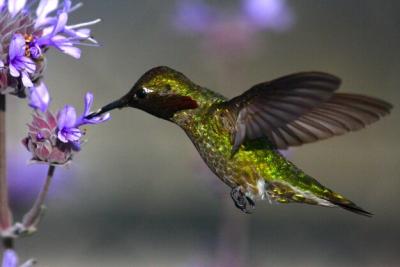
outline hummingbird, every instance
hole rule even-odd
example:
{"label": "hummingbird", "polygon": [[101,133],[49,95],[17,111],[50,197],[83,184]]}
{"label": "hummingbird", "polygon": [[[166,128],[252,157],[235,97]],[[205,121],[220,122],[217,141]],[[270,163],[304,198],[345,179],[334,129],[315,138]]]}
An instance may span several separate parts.
{"label": "hummingbird", "polygon": [[207,165],[231,190],[230,195],[236,207],[246,213],[251,213],[255,207],[255,200],[264,199],[279,203],[301,203],[329,207],[340,207],[360,215],[373,216],[370,212],[363,209],[342,195],[326,187],[300,169],[282,155],[279,150],[314,142],[361,129],[390,113],[392,105],[385,101],[367,96],[349,93],[336,93],[342,81],[336,76],[322,72],[300,72],[257,84],[242,94],[231,99],[194,83],[182,73],[165,66],[160,66],[147,71],[134,85],[128,93],[88,116],[89,118],[114,109],[129,107],[140,109],[157,117],[174,123],[184,130]]}

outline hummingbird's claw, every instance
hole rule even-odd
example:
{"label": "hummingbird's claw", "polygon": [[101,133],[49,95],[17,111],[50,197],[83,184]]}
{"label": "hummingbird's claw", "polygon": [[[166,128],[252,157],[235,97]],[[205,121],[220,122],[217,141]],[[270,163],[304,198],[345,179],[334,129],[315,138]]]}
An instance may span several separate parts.
{"label": "hummingbird's claw", "polygon": [[253,209],[255,208],[255,202],[249,197],[245,195],[242,191],[242,187],[238,186],[231,190],[231,197],[234,202],[235,206],[245,213],[247,214],[251,214]]}

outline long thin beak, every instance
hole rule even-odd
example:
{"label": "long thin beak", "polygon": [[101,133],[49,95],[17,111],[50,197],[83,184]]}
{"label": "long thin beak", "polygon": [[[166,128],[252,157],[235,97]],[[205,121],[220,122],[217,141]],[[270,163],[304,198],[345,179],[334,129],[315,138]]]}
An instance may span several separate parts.
{"label": "long thin beak", "polygon": [[91,119],[104,113],[115,109],[118,108],[120,109],[127,106],[127,104],[123,97],[120,99],[115,101],[102,107],[102,108],[95,112],[90,113],[90,114],[85,117],[87,119]]}

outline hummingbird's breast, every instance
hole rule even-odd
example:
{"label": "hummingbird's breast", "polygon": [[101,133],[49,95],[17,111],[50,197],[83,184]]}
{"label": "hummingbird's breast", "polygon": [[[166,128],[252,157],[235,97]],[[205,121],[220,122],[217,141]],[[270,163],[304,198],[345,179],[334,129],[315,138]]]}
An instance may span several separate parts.
{"label": "hummingbird's breast", "polygon": [[231,187],[242,186],[248,192],[254,194],[259,194],[260,181],[265,182],[260,173],[256,161],[254,161],[253,151],[240,151],[233,157],[231,157],[231,127],[233,127],[228,113],[224,110],[211,110],[204,111],[198,114],[185,114],[186,119],[184,123],[177,123],[182,127],[193,143],[201,156],[210,169],[225,183]]}
{"label": "hummingbird's breast", "polygon": [[317,202],[304,193],[311,188],[315,188],[317,194],[326,189],[312,178],[306,175],[292,163],[287,160],[276,150],[271,145],[266,139],[262,139],[246,142],[232,157],[231,152],[232,147],[231,140],[231,134],[233,125],[229,113],[222,109],[217,110],[207,111],[196,114],[190,114],[191,111],[182,113],[181,121],[178,123],[185,131],[210,169],[225,183],[232,188],[239,186],[243,188],[247,195],[252,197],[257,196],[263,198],[267,197],[281,203],[298,202],[316,204]]}
{"label": "hummingbird's breast", "polygon": [[239,186],[250,196],[268,197],[282,203],[294,202],[307,202],[310,198],[306,192],[312,191],[321,196],[325,194],[325,188],[312,178],[307,175],[286,159],[278,152],[266,138],[248,141],[242,144],[238,151],[232,157],[232,135],[236,122],[230,111],[219,105],[227,99],[207,89],[200,88],[201,90],[194,91],[193,98],[200,103],[199,108],[181,111],[175,114],[172,120],[184,130],[195,146],[203,159],[210,169],[225,183],[232,188]]}

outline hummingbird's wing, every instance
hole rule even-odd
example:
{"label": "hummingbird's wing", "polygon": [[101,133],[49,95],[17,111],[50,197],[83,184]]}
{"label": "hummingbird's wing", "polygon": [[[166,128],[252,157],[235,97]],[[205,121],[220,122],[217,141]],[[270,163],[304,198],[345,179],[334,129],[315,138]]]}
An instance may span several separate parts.
{"label": "hummingbird's wing", "polygon": [[232,153],[236,152],[242,143],[247,139],[255,139],[266,136],[277,148],[284,149],[290,146],[296,146],[324,139],[347,132],[360,129],[377,120],[382,116],[389,113],[391,105],[379,99],[353,94],[335,94],[341,83],[340,79],[330,74],[319,72],[303,72],[285,76],[269,82],[257,84],[241,95],[223,103],[222,107],[228,109],[235,119],[235,126],[233,132],[233,144]]}
{"label": "hummingbird's wing", "polygon": [[357,131],[378,120],[389,113],[392,106],[388,103],[379,99],[361,95],[342,93],[335,93],[329,100],[286,125],[275,130],[273,137],[273,142],[280,148],[286,148],[290,146],[296,146],[321,140],[340,135],[352,131]]}

